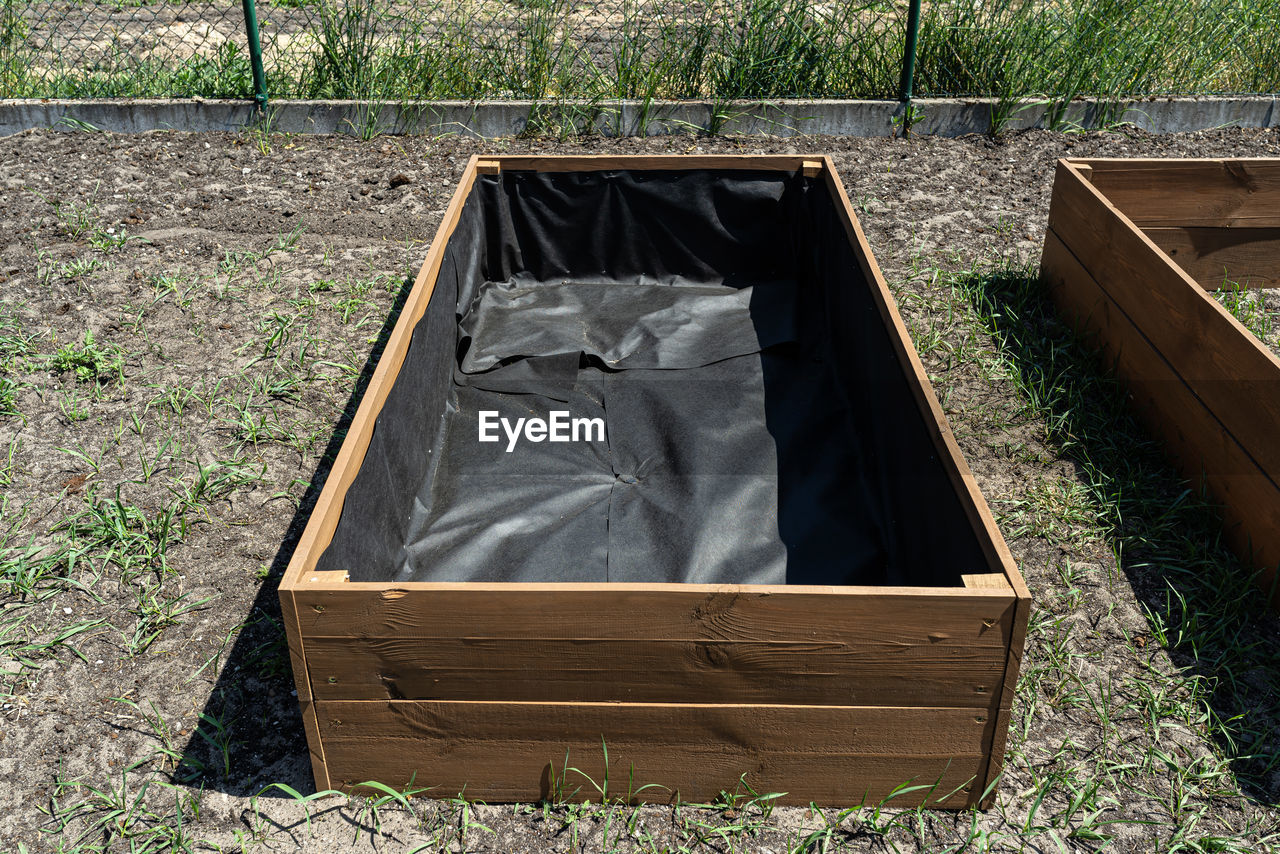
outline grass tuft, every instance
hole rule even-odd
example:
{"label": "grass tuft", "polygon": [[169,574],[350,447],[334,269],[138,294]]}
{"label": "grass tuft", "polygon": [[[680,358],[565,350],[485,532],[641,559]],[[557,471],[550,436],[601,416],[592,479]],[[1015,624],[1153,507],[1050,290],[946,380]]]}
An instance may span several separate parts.
{"label": "grass tuft", "polygon": [[48,358],[48,368],[57,373],[73,373],[79,383],[91,383],[101,386],[113,383],[123,386],[125,380],[124,367],[125,352],[117,345],[99,343],[91,331],[86,331],[81,344],[71,343],[62,346]]}

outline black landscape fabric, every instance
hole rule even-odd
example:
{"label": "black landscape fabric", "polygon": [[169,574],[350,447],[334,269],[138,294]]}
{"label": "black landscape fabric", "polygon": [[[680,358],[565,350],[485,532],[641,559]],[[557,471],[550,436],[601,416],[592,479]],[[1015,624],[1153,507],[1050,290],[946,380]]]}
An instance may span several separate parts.
{"label": "black landscape fabric", "polygon": [[[506,170],[477,178],[445,253],[436,286],[346,500],[338,529],[317,568],[348,571],[353,581],[663,582],[954,586],[962,573],[990,571],[964,510],[948,479],[826,185],[800,173],[737,170],[538,172]],[[553,420],[559,442],[536,431],[511,434],[521,419]]]}

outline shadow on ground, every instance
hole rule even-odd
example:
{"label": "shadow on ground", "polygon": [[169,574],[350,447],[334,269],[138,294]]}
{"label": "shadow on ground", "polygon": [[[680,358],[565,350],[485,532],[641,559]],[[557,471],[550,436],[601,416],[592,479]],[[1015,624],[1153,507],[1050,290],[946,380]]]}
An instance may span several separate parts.
{"label": "shadow on ground", "polygon": [[391,333],[413,286],[413,279],[404,280],[351,393],[331,432],[330,438],[269,569],[269,575],[261,587],[237,637],[224,659],[215,685],[201,715],[200,724],[186,745],[175,775],[178,781],[239,797],[287,797],[280,788],[262,789],[277,782],[304,794],[315,792],[312,769],[296,697],[278,596],[278,586],[313,509]]}
{"label": "shadow on ground", "polygon": [[1164,642],[1176,667],[1204,689],[1204,699],[1218,719],[1210,728],[1222,754],[1228,758],[1245,797],[1267,805],[1280,800],[1280,621],[1265,609],[1265,596],[1251,582],[1252,573],[1221,543],[1219,510],[1178,475],[1151,434],[1134,418],[1123,387],[1065,323],[1031,270],[1023,268],[962,276],[956,286],[982,318],[996,348],[1009,365],[1009,375],[1027,403],[1049,427],[1048,441],[1063,458],[1073,462],[1101,517],[1105,533],[1137,600],[1147,609],[1152,638]]}

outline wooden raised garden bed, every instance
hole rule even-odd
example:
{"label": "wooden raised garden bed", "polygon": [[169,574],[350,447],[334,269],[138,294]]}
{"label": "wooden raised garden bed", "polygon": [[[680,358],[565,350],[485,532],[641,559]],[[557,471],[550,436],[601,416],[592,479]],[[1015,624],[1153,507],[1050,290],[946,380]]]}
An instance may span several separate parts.
{"label": "wooden raised garden bed", "polygon": [[1280,159],[1179,160],[1059,160],[1055,181],[1041,274],[1062,311],[1102,352],[1129,389],[1134,407],[1190,480],[1222,503],[1226,536],[1241,558],[1257,567],[1259,584],[1280,607],[1274,587],[1280,550],[1280,359],[1205,291],[1232,285],[1254,288],[1280,287]]}
{"label": "wooden raised garden bed", "polygon": [[[1029,605],[1028,593],[960,454],[830,161],[820,157],[492,157],[469,162],[279,589],[317,787],[348,787],[370,780],[496,802],[599,796],[607,768],[609,797],[703,801],[747,785],[795,804],[876,802],[907,785],[892,803],[960,807],[989,800],[1000,771]],[[606,430],[574,441],[480,442],[482,412],[539,418],[556,409],[603,420]]]}

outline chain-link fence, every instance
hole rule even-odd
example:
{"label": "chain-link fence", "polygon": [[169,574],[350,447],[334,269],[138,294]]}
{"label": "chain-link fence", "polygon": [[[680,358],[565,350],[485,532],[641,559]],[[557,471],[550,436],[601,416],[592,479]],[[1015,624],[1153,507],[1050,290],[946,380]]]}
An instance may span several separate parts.
{"label": "chain-link fence", "polygon": [[[253,3],[221,0],[0,0],[0,97],[252,97],[256,92],[251,56],[258,40],[270,97],[318,97],[397,100],[444,99],[896,97],[907,49],[907,0],[299,0],[257,0],[257,32],[245,23]],[[1280,2],[1262,0],[949,0],[922,4],[916,94],[992,95],[1005,98],[1273,92],[1280,88]]]}
{"label": "chain-link fence", "polygon": [[118,0],[111,2],[0,0],[0,97],[246,96],[252,93],[247,36],[241,3],[229,1],[186,3],[157,0]]}

